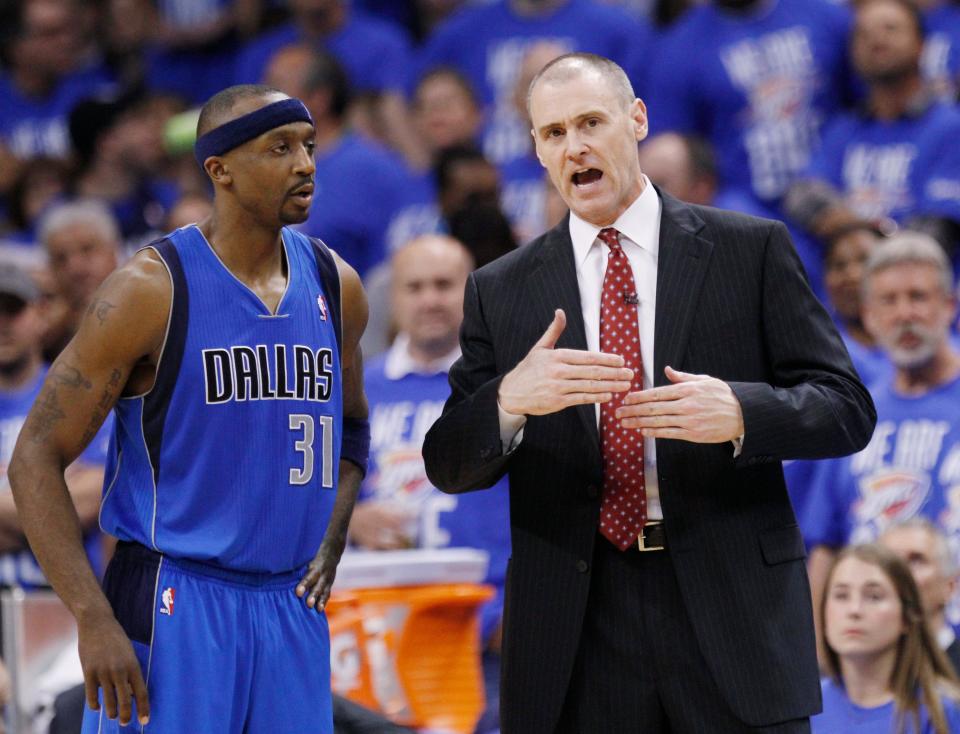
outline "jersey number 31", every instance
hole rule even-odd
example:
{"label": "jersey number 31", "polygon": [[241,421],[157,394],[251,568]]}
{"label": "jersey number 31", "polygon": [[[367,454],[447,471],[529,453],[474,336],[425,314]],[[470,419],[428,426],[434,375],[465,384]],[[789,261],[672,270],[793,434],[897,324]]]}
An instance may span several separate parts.
{"label": "jersey number 31", "polygon": [[[289,414],[289,430],[294,431],[302,431],[302,437],[295,440],[294,449],[302,454],[302,467],[291,467],[289,471],[289,482],[293,485],[305,485],[310,483],[313,477],[315,465],[314,441],[315,437],[315,424],[313,416],[306,414]],[[322,456],[321,460],[322,488],[333,488],[333,416],[320,416]]]}

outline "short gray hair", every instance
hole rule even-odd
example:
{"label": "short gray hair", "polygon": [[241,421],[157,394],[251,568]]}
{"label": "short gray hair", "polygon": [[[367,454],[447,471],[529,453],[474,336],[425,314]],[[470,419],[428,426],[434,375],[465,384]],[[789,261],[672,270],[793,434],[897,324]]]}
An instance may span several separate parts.
{"label": "short gray hair", "polygon": [[881,242],[871,253],[865,265],[862,288],[865,295],[868,290],[871,277],[882,270],[902,264],[918,264],[931,266],[937,270],[940,277],[941,287],[944,294],[950,297],[954,296],[953,272],[948,258],[943,249],[935,239],[924,233],[904,229]]}
{"label": "short gray hair", "polygon": [[38,240],[45,248],[53,234],[62,230],[71,228],[79,224],[86,224],[94,227],[107,239],[116,244],[119,249],[121,242],[121,234],[116,218],[107,206],[99,200],[91,199],[82,199],[55,205],[44,214],[38,226]]}
{"label": "short gray hair", "polygon": [[947,576],[953,576],[957,571],[957,560],[951,547],[948,536],[942,529],[927,518],[922,516],[915,516],[904,520],[896,522],[885,529],[881,536],[881,541],[883,536],[900,529],[911,530],[922,530],[934,539],[936,558],[942,573]]}
{"label": "short gray hair", "polygon": [[633,102],[636,96],[629,78],[623,69],[615,62],[605,57],[590,53],[576,52],[559,56],[548,63],[533,77],[527,91],[526,104],[528,115],[533,91],[536,85],[541,81],[556,83],[568,81],[581,75],[586,71],[594,71],[607,81],[617,96],[627,105]]}

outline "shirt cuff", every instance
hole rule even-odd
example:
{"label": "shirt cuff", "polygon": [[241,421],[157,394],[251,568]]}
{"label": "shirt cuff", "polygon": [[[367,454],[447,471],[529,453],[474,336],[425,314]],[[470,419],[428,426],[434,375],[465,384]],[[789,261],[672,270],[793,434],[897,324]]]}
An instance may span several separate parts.
{"label": "shirt cuff", "polygon": [[503,455],[506,455],[516,449],[522,439],[524,427],[527,419],[525,415],[517,415],[506,412],[500,405],[498,400],[497,404],[499,419],[500,435],[501,439]]}
{"label": "shirt cuff", "polygon": [[[743,447],[744,435],[746,434],[742,434],[738,437],[730,440],[734,448],[733,458],[739,457],[742,452]],[[502,421],[501,424],[502,427]]]}

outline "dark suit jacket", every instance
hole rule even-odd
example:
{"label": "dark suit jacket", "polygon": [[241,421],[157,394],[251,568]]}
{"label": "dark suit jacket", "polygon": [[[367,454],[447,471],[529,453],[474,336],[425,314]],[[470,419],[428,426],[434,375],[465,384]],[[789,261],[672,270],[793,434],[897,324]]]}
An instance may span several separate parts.
{"label": "dark suit jacket", "polygon": [[[830,319],[809,288],[785,227],[781,223],[685,204],[663,193],[654,336],[654,383],[665,385],[664,365],[728,381],[741,403],[745,426],[744,452],[734,460],[731,445],[657,440],[658,478],[671,559],[699,646],[716,683],[735,714],[750,725],[761,725],[808,716],[820,710],[820,693],[804,547],[785,488],[780,460],[834,457],[857,451],[868,442],[875,420],[875,410]],[[589,567],[597,534],[602,475],[598,433],[593,404],[529,419],[518,449],[502,455],[496,399],[500,378],[526,355],[561,307],[569,322],[557,347],[587,349],[568,222],[564,222],[530,244],[475,272],[467,281],[461,337],[463,355],[450,371],[451,397],[425,440],[424,455],[430,481],[447,493],[486,488],[509,470],[512,550],[506,585],[501,707],[504,734],[536,734],[553,731],[559,717],[575,657],[590,584]],[[683,670],[663,670],[662,675],[683,675]]]}

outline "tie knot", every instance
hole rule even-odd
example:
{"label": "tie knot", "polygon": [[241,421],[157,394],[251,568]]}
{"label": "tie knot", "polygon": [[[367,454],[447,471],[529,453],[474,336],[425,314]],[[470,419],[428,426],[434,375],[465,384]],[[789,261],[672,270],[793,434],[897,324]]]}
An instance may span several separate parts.
{"label": "tie knot", "polygon": [[619,232],[614,228],[608,227],[603,229],[599,232],[598,237],[601,241],[609,247],[612,252],[617,252],[621,250],[621,246],[619,236]]}

